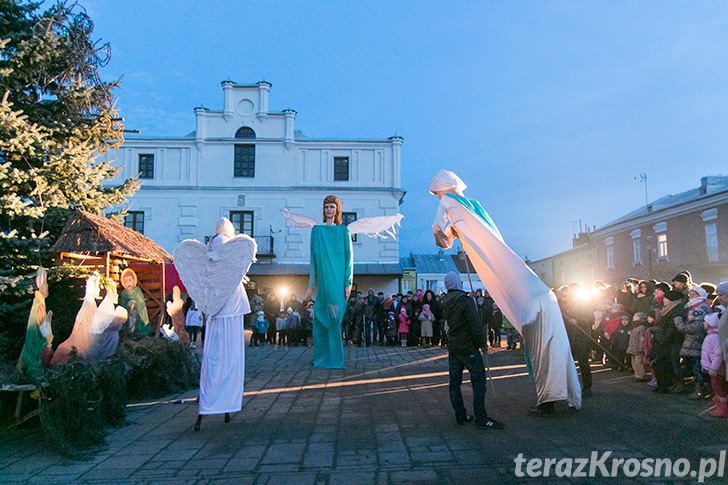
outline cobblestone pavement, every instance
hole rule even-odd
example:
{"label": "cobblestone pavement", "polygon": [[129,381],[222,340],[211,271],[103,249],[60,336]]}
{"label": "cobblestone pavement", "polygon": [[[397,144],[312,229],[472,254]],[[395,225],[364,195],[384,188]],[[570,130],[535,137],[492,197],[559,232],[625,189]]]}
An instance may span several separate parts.
{"label": "cobblestone pavement", "polygon": [[[14,439],[0,439],[0,482],[74,482],[173,483],[220,482],[265,484],[366,483],[515,483],[514,458],[521,452],[528,458],[588,457],[593,450],[612,451],[614,456],[628,458],[664,457],[697,460],[702,457],[718,457],[719,451],[728,447],[728,423],[711,418],[706,412],[710,403],[690,401],[686,395],[657,395],[628,375],[594,366],[594,397],[585,400],[582,411],[574,412],[563,405],[552,418],[530,417],[525,411],[535,398],[534,387],[527,375],[521,352],[498,349],[488,354],[492,378],[487,391],[487,412],[505,424],[505,431],[479,430],[471,424],[457,426],[448,398],[447,353],[441,349],[385,347],[346,348],[346,370],[312,369],[312,348],[264,346],[246,349],[246,379],[244,409],[225,424],[222,416],[205,417],[200,433],[192,430],[196,415],[195,391],[156,402],[135,402],[128,408],[127,425],[110,431],[107,447],[93,454],[88,461],[65,461],[43,445],[38,432]],[[468,410],[472,410],[469,382],[462,386]]]}

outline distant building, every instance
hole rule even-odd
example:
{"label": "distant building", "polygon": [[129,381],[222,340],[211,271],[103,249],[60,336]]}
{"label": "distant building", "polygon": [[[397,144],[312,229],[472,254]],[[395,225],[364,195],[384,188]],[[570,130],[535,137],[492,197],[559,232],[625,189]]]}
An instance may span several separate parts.
{"label": "distant building", "polygon": [[669,281],[680,271],[689,270],[696,282],[708,281],[716,283],[728,279],[728,176],[707,176],[701,178],[700,187],[675,195],[669,195],[582,236],[581,244],[568,251],[531,263],[531,267],[548,285],[557,286],[573,281],[588,283],[598,279],[615,285],[628,277]]}
{"label": "distant building", "polygon": [[[223,109],[215,110],[199,107],[194,109],[196,123],[194,132],[182,137],[129,136],[121,148],[107,156],[121,166],[119,181],[138,175],[143,187],[132,197],[126,225],[144,233],[170,252],[184,239],[206,240],[213,235],[216,220],[223,216],[230,219],[238,231],[254,237],[258,244],[258,260],[250,270],[251,285],[266,293],[286,287],[300,298],[305,291],[309,269],[309,230],[289,229],[280,213],[282,208],[316,218],[322,217],[322,201],[327,194],[335,194],[342,200],[345,223],[364,217],[396,214],[405,194],[401,187],[401,136],[384,139],[354,139],[348,140],[304,137],[295,127],[297,112],[291,109],[269,110],[270,83],[263,81],[249,86],[223,81]],[[372,239],[359,235],[353,243],[355,256],[354,283],[359,289],[371,287],[396,292],[402,271],[399,261],[399,241],[394,239]]]}
{"label": "distant building", "polygon": [[401,293],[418,289],[426,290],[431,289],[434,293],[446,292],[444,285],[444,277],[449,271],[454,271],[460,274],[462,290],[471,291],[471,284],[473,290],[485,288],[474,268],[464,252],[460,251],[455,254],[446,254],[441,250],[434,254],[414,254],[401,258],[401,264],[405,275],[402,279]]}

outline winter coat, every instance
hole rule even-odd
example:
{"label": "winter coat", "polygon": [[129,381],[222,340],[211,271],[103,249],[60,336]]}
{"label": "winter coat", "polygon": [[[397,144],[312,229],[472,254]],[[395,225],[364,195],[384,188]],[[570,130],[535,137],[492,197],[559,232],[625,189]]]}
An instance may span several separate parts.
{"label": "winter coat", "polygon": [[410,321],[409,317],[405,314],[400,313],[398,317],[399,319],[398,333],[408,333],[409,331]]}
{"label": "winter coat", "polygon": [[484,346],[485,336],[480,316],[475,301],[467,295],[464,291],[456,289],[450,289],[443,299],[444,314],[448,324],[448,349],[454,354],[468,354]]}
{"label": "winter coat", "polygon": [[646,327],[644,324],[633,325],[633,326],[630,332],[630,337],[628,346],[627,353],[631,355],[639,355],[643,353],[645,343]]}
{"label": "winter coat", "polygon": [[701,354],[701,347],[706,334],[704,327],[704,319],[706,314],[710,312],[710,308],[704,304],[691,308],[687,308],[688,314],[687,319],[679,318],[675,318],[675,325],[678,331],[685,335],[680,353],[681,356],[688,357],[699,357]]}
{"label": "winter coat", "polygon": [[654,362],[663,361],[670,358],[670,349],[668,336],[666,328],[660,325],[656,325],[650,328],[651,340],[651,345],[648,356],[650,360]]}
{"label": "winter coat", "polygon": [[663,315],[658,325],[665,330],[668,345],[680,345],[683,343],[684,337],[682,333],[678,331],[675,323],[678,318],[684,321],[685,317],[685,310],[683,304],[677,301],[672,307],[668,307],[666,312],[664,307],[663,310]]}
{"label": "winter coat", "polygon": [[629,325],[620,325],[615,331],[613,336],[611,340],[613,344],[615,349],[627,352],[630,340],[630,329]]}
{"label": "winter coat", "polygon": [[717,374],[725,375],[726,371],[717,328],[710,328],[703,342],[701,352],[701,365],[703,370],[707,372],[712,376],[719,375]]}
{"label": "winter coat", "polygon": [[645,296],[635,296],[633,306],[634,313],[642,312],[646,315],[653,309],[655,305],[655,301],[653,295],[642,294]]}

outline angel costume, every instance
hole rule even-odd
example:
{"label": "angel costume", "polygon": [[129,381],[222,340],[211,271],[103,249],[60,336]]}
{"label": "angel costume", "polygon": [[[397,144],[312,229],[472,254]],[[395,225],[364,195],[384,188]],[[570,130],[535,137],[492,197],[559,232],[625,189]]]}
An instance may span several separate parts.
{"label": "angel costume", "polygon": [[579,409],[581,405],[581,390],[560,308],[554,294],[503,240],[498,228],[478,201],[466,198],[461,192],[467,187],[455,173],[441,169],[431,180],[430,192],[440,196],[440,202],[432,228],[439,247],[450,248],[454,237],[459,237],[464,248],[477,273],[486,285],[490,294],[507,318],[524,337],[534,373],[538,404],[566,400],[571,407]]}
{"label": "angel costume", "polygon": [[314,307],[313,332],[314,355],[313,366],[317,368],[344,368],[344,351],[341,327],[346,307],[344,288],[353,284],[353,254],[350,234],[365,234],[371,237],[386,237],[383,233],[394,237],[394,227],[402,220],[402,215],[361,218],[347,226],[322,224],[306,216],[291,213],[286,209],[282,209],[281,213],[291,226],[302,228],[311,227],[310,254],[310,275],[308,287],[317,289]]}
{"label": "angel costume", "polygon": [[76,348],[78,355],[83,357],[88,349],[90,344],[89,330],[93,321],[94,316],[97,310],[96,300],[99,296],[100,291],[99,284],[100,279],[98,275],[94,274],[87,279],[84,299],[81,308],[77,314],[71,334],[68,339],[59,346],[54,353],[50,363],[52,365],[59,365],[64,364],[69,360],[73,348]]}
{"label": "angel costume", "polygon": [[188,292],[207,319],[206,331],[200,379],[199,404],[199,415],[227,413],[240,411],[242,407],[245,366],[244,315],[251,312],[244,286],[244,277],[254,260],[257,248],[254,240],[246,235],[235,235],[233,225],[223,217],[217,224],[217,234],[207,246],[195,240],[184,240],[174,251],[175,266]]}
{"label": "angel costume", "polygon": [[26,375],[36,380],[42,378],[44,374],[42,360],[42,356],[44,351],[51,348],[53,336],[50,328],[49,317],[46,312],[45,305],[45,299],[47,294],[46,277],[45,269],[39,269],[36,278],[36,285],[39,289],[34,292],[34,298],[28,320],[25,339],[18,365],[19,370]]}

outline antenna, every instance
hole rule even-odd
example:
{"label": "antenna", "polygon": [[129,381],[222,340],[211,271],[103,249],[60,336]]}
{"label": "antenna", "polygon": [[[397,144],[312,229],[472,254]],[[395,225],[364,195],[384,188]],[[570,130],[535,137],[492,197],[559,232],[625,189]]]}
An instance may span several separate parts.
{"label": "antenna", "polygon": [[[639,183],[643,183],[644,185],[645,197],[645,206],[646,208],[648,204],[649,205],[648,199],[647,182],[647,173],[643,172],[639,174]],[[637,177],[634,177],[635,180],[637,180]]]}

